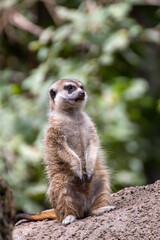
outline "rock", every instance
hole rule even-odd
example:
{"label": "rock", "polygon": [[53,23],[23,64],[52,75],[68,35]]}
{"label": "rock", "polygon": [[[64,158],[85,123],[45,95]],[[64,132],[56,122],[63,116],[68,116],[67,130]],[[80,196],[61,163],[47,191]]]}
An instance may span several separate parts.
{"label": "rock", "polygon": [[79,240],[98,240],[102,239],[115,240],[160,240],[160,180],[153,184],[145,186],[135,187],[126,188],[112,195],[113,203],[116,207],[116,209],[110,212],[104,214],[100,216],[88,217],[84,219],[78,220],[67,226],[63,226],[62,224],[58,223],[54,220],[49,220],[33,222],[22,222],[15,226],[13,232],[13,240],[52,240],[72,240],[70,239]]}
{"label": "rock", "polygon": [[0,240],[11,240],[12,238],[12,229],[14,221],[15,213],[13,203],[13,198],[12,193],[7,182],[1,178],[0,179]]}

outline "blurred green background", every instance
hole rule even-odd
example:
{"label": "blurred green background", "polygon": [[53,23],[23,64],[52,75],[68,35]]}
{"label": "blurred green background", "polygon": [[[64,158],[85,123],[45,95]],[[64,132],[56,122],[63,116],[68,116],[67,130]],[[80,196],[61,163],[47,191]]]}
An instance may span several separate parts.
{"label": "blurred green background", "polygon": [[87,90],[89,98],[86,110],[96,124],[101,138],[102,146],[108,157],[108,164],[111,170],[113,191],[116,191],[124,187],[152,183],[160,177],[160,9],[158,1],[128,1],[119,1],[110,4],[109,1],[62,0],[58,1],[50,0],[1,0],[0,5],[0,173],[10,184],[14,193],[16,211],[37,212],[50,206],[45,198],[47,186],[43,163],[43,135],[47,125],[48,101],[48,89],[54,81],[66,77],[79,79],[83,82]]}

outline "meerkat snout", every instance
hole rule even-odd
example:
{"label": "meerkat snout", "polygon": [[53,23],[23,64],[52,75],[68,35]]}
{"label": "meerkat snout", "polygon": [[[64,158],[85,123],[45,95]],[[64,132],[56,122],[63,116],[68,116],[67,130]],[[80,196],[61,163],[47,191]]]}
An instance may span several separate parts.
{"label": "meerkat snout", "polygon": [[75,99],[75,101],[78,101],[86,99],[85,98],[85,92],[83,90],[79,90],[81,91],[78,91],[77,96]]}
{"label": "meerkat snout", "polygon": [[83,97],[81,98],[83,99],[85,95],[85,92],[83,90],[79,92],[79,97]]}

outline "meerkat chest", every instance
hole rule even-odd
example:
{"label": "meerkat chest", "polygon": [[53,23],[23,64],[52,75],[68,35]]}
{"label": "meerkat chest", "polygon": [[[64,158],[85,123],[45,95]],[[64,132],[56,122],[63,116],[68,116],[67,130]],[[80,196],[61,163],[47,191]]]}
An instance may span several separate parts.
{"label": "meerkat chest", "polygon": [[65,127],[65,134],[67,142],[67,143],[71,149],[75,151],[78,155],[79,157],[84,158],[85,154],[89,141],[89,129],[88,125],[85,121],[81,120],[83,121],[76,121],[68,122]]}

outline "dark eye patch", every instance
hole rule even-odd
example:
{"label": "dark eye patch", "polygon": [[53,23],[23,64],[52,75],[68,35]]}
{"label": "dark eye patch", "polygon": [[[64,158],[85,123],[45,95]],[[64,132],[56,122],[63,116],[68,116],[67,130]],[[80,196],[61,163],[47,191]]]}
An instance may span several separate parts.
{"label": "dark eye patch", "polygon": [[84,86],[82,85],[79,87],[83,90],[84,90]]}
{"label": "dark eye patch", "polygon": [[76,87],[72,85],[68,85],[64,87],[64,89],[69,91],[70,92],[74,91],[76,88]]}

